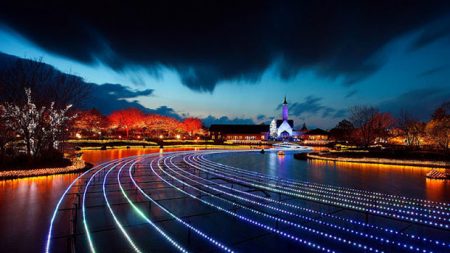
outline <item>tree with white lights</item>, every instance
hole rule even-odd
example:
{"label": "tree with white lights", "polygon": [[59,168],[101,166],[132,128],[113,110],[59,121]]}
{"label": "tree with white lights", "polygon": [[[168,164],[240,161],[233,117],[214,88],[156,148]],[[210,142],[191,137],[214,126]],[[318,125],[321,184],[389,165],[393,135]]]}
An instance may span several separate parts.
{"label": "tree with white lights", "polygon": [[53,102],[49,107],[43,106],[38,107],[32,100],[31,93],[31,89],[25,89],[26,99],[25,103],[20,105],[7,102],[2,107],[3,112],[0,116],[6,127],[16,132],[18,138],[23,141],[26,147],[27,155],[36,157],[41,155],[44,150],[57,149],[64,130],[64,125],[75,116],[69,117],[67,113],[71,106],[71,104],[62,109],[56,109]]}

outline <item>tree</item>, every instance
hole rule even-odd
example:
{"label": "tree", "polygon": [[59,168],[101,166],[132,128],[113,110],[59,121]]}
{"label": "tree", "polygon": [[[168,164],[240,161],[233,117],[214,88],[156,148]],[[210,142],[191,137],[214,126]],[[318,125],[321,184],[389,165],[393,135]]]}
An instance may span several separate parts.
{"label": "tree", "polygon": [[43,151],[51,149],[57,149],[62,136],[61,134],[64,130],[64,124],[72,118],[67,116],[67,111],[70,109],[71,105],[67,106],[63,109],[55,109],[53,101],[48,107],[44,106],[37,106],[32,100],[30,89],[25,89],[26,103],[22,105],[20,105],[9,103],[5,103],[2,107],[4,111],[1,115],[1,120],[8,129],[17,133],[19,138],[25,143],[27,155],[37,157],[42,155]]}
{"label": "tree", "polygon": [[7,126],[5,113],[6,113],[5,109],[1,104],[0,107],[0,156],[0,161],[2,157],[4,157],[6,150],[8,144],[15,140],[15,135],[14,130]]}
{"label": "tree", "polygon": [[384,141],[388,135],[388,129],[393,125],[394,121],[393,117],[388,113],[380,113],[376,108],[369,106],[355,106],[349,109],[351,115],[350,120],[355,127],[354,136],[363,146],[367,147],[372,144],[376,141]]}
{"label": "tree", "polygon": [[108,126],[108,119],[104,116],[96,109],[92,109],[87,111],[81,111],[77,113],[77,119],[73,123],[73,130],[78,133],[80,133],[84,136],[86,135],[90,136],[94,136],[100,133],[105,130]]}
{"label": "tree", "polygon": [[108,116],[108,118],[111,124],[111,127],[118,129],[120,128],[125,129],[126,134],[126,138],[129,139],[129,131],[133,129],[139,128],[141,129],[145,126],[144,124],[144,120],[145,116],[143,112],[138,109],[134,108],[130,108],[126,109],[115,111]]}
{"label": "tree", "polygon": [[60,109],[65,108],[67,104],[71,104],[77,106],[81,105],[89,93],[89,86],[85,85],[80,77],[59,72],[51,66],[44,63],[42,59],[30,60],[20,59],[0,71],[0,102],[7,102],[15,104],[23,103],[27,100],[25,94],[23,93],[24,89],[30,89],[33,95],[34,104],[38,106],[48,106],[50,102],[54,102],[54,107]]}
{"label": "tree", "polygon": [[346,142],[351,141],[352,135],[355,128],[351,122],[345,119],[344,119],[337,124],[336,127],[330,130],[330,134],[334,137],[337,142]]}
{"label": "tree", "polygon": [[424,135],[425,129],[425,124],[421,122],[416,119],[409,113],[403,110],[400,114],[398,121],[398,126],[401,131],[401,135],[403,136],[405,140],[405,144],[410,147],[416,147],[420,146],[420,140],[423,135]]}
{"label": "tree", "polygon": [[191,117],[190,118],[186,118],[182,123],[184,127],[186,132],[191,136],[192,136],[198,133],[202,130],[202,122],[200,119]]}
{"label": "tree", "polygon": [[436,147],[444,151],[448,151],[450,142],[450,102],[446,102],[436,109],[432,116],[432,119],[427,123],[426,128],[426,132],[428,136],[433,142]]}

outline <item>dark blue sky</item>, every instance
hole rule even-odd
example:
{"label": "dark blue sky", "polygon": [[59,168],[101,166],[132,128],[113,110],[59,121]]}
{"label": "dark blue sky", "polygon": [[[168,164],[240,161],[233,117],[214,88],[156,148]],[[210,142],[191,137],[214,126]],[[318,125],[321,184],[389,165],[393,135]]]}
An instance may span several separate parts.
{"label": "dark blue sky", "polygon": [[448,1],[349,1],[339,4],[332,1],[287,1],[282,4],[277,1],[230,1],[220,4],[203,1],[193,3],[171,1],[153,2],[147,6],[110,4],[106,13],[103,6],[69,6],[39,4],[23,6],[0,4],[0,52],[28,58],[43,57],[43,61],[62,71],[79,75],[89,82],[119,84],[133,90],[153,90],[132,96],[123,90],[114,96],[136,102],[151,109],[161,108],[180,115],[202,117],[208,121],[260,122],[280,117],[281,112],[277,108],[285,94],[290,105],[290,116],[296,120],[296,125],[306,124],[329,128],[345,117],[348,107],[359,104],[369,104],[394,113],[404,108],[422,119],[427,119],[434,108],[450,98],[450,7]]}

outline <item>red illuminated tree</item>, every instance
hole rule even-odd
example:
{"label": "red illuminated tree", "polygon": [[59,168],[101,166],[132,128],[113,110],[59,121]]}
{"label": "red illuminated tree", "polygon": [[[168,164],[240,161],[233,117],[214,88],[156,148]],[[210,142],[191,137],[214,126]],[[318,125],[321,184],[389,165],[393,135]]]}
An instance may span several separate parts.
{"label": "red illuminated tree", "polygon": [[200,119],[191,117],[190,118],[186,118],[182,123],[186,131],[190,136],[194,135],[198,133],[202,130],[202,123]]}
{"label": "red illuminated tree", "polygon": [[363,145],[367,147],[372,144],[376,141],[384,141],[387,137],[389,128],[391,128],[395,121],[391,114],[387,113],[380,113],[377,108],[372,107],[368,106],[355,106],[350,109],[351,117],[350,116],[351,121],[355,128],[354,135],[355,139],[359,141]]}
{"label": "red illuminated tree", "polygon": [[100,133],[105,130],[108,126],[108,119],[104,116],[96,109],[90,109],[92,110],[78,112],[76,120],[74,120],[72,128],[78,133],[80,133],[84,136],[85,135],[93,136]]}
{"label": "red illuminated tree", "polygon": [[134,108],[129,108],[127,109],[126,109],[115,111],[108,116],[109,122],[110,120],[111,125],[110,127],[117,129],[124,129],[126,133],[126,138],[129,139],[129,131],[133,129],[136,129],[145,127],[144,122],[144,120],[145,116],[143,112],[138,109]]}

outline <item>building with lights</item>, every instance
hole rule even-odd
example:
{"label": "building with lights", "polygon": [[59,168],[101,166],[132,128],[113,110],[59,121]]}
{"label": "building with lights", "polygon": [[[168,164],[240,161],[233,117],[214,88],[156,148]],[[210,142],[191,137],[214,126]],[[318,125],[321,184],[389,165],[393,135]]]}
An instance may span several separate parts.
{"label": "building with lights", "polygon": [[303,143],[303,144],[310,145],[326,145],[332,141],[330,138],[330,134],[329,132],[319,128],[317,128],[306,132],[302,134],[301,139]]}
{"label": "building with lights", "polygon": [[210,138],[215,141],[227,141],[235,143],[249,143],[256,142],[267,141],[269,136],[269,126],[265,124],[253,125],[243,125],[221,124],[212,124],[209,129]]}
{"label": "building with lights", "polygon": [[288,114],[289,116],[288,109],[288,104],[285,96],[284,99],[282,106],[282,118],[277,120],[275,119],[272,120],[270,126],[270,139],[275,140],[296,140],[300,134],[299,132],[295,131],[294,130],[294,121],[289,119]]}
{"label": "building with lights", "polygon": [[[215,141],[229,141],[235,143],[245,143],[258,142],[270,140],[295,141],[302,133],[294,130],[294,121],[288,118],[288,104],[285,96],[282,106],[282,115],[281,119],[273,119],[269,125],[264,124],[252,125],[243,125],[221,124],[214,124],[210,126],[209,131],[210,138]],[[304,127],[306,129],[305,124]]]}

